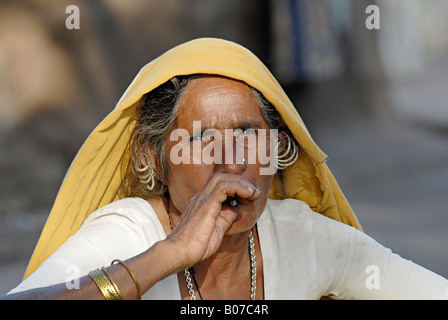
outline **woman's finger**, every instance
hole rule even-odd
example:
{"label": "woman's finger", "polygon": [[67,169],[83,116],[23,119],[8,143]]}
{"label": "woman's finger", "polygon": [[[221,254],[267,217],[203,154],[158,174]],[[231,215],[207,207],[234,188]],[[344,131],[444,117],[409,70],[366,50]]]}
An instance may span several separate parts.
{"label": "woman's finger", "polygon": [[[225,173],[215,173],[210,179],[204,187],[202,191],[206,193],[211,193],[217,189],[217,185],[219,184],[223,185],[227,182],[236,182],[241,184],[245,186],[250,193],[248,196],[247,193],[244,197],[250,198],[254,196],[258,198],[260,192],[253,183],[244,177],[240,175],[231,174]],[[225,191],[229,194],[233,195],[233,189],[232,187]],[[218,188],[221,189],[223,188]]]}

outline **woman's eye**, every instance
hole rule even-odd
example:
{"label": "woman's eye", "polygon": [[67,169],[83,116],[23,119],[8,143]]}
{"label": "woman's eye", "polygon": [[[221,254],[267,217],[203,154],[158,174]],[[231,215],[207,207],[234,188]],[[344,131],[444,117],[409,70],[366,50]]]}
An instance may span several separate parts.
{"label": "woman's eye", "polygon": [[196,136],[192,136],[194,137],[190,138],[190,141],[197,141],[206,142],[204,143],[208,142],[213,141],[213,136],[211,135],[200,135]]}
{"label": "woman's eye", "polygon": [[247,135],[252,134],[257,134],[257,132],[253,129],[250,128],[250,129],[243,130],[245,131],[243,133]]}
{"label": "woman's eye", "polygon": [[243,130],[239,129],[236,136],[240,136],[240,137],[252,135],[257,135],[257,131],[251,128],[250,128]]}

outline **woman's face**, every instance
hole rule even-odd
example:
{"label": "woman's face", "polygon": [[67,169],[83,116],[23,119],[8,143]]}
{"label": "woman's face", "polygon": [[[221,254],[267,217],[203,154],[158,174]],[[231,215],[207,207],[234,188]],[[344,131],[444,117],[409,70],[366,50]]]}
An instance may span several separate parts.
{"label": "woman's face", "polygon": [[[245,140],[238,140],[233,137],[256,137],[257,131],[263,129],[269,132],[267,124],[256,101],[251,89],[244,83],[223,77],[213,76],[204,76],[193,80],[189,83],[182,94],[176,120],[171,132],[184,132],[184,136],[188,134],[186,138],[173,141],[172,136],[168,135],[166,143],[166,156],[168,160],[168,179],[167,183],[171,200],[179,213],[183,211],[188,200],[201,190],[214,173],[220,172],[242,176],[252,183],[261,193],[261,197],[254,201],[238,205],[238,216],[227,234],[233,234],[247,230],[253,226],[265,208],[268,193],[272,183],[273,175],[260,175],[260,168],[267,167],[258,161],[247,161],[245,165],[242,158],[248,159],[250,153],[256,152],[256,148]],[[179,155],[180,146],[184,161],[180,163],[173,155]],[[256,143],[265,143],[269,155],[269,133],[267,142],[260,139]],[[212,155],[212,161],[206,161],[207,155]],[[244,146],[244,156],[241,152],[241,146]]]}

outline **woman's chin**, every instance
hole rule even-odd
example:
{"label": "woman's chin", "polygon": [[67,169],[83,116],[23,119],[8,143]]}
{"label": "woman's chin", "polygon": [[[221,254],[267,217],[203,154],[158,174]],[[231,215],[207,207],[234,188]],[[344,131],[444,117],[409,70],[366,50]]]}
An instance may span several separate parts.
{"label": "woman's chin", "polygon": [[236,212],[237,216],[230,227],[226,233],[228,236],[237,234],[245,232],[251,229],[255,225],[256,221],[256,214],[247,210],[243,210],[243,208],[230,208],[224,207],[221,214],[225,214],[231,212]]}

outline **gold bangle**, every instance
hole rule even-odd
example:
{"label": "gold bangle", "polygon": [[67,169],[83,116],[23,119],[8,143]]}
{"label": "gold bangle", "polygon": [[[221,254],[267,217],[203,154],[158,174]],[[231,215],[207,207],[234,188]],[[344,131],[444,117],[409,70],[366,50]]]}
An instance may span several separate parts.
{"label": "gold bangle", "polygon": [[108,273],[104,267],[103,266],[102,270],[109,280],[113,287],[115,291],[115,295],[116,299],[114,300],[124,300],[124,299],[116,284],[113,280],[109,273]]}
{"label": "gold bangle", "polygon": [[124,300],[117,286],[107,274],[104,269],[97,269],[90,272],[89,275],[95,283],[98,288],[101,292],[106,300]]}
{"label": "gold bangle", "polygon": [[138,294],[138,299],[141,300],[142,300],[142,294],[140,285],[136,277],[129,267],[122,261],[118,259],[116,259],[112,261],[111,265],[112,265],[116,262],[117,262],[121,265],[127,270],[129,274],[132,278],[137,288]]}

